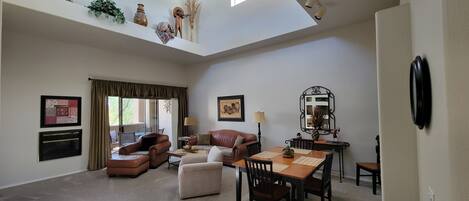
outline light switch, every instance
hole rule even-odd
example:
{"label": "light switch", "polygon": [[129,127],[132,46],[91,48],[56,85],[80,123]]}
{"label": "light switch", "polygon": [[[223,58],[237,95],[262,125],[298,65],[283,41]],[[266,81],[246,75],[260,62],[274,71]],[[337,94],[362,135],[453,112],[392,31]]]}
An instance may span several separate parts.
{"label": "light switch", "polygon": [[428,190],[428,201],[437,201],[435,199],[435,195],[431,187],[429,185]]}

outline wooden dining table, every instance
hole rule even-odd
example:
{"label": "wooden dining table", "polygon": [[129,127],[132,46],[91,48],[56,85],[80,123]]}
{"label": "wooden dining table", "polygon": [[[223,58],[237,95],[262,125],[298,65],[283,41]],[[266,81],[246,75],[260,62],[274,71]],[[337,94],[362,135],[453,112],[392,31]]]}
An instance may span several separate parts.
{"label": "wooden dining table", "polygon": [[[273,164],[282,164],[282,166],[289,166],[279,171],[274,171],[274,174],[283,178],[288,182],[296,186],[297,197],[296,195],[297,201],[304,201],[304,184],[305,180],[318,170],[322,163],[316,166],[299,164],[293,162],[303,156],[308,157],[321,159],[325,159],[328,152],[312,150],[310,153],[295,153],[293,158],[285,158],[280,154],[279,154],[274,157],[269,159],[256,157],[256,155],[250,156],[255,159],[266,160],[272,160]],[[242,172],[245,172],[246,170],[245,160],[239,160],[232,164],[236,170],[236,201],[241,201],[242,181]],[[281,153],[282,152],[283,147],[272,147],[274,148],[267,149],[263,152],[261,154],[265,152],[265,151],[270,152]]]}

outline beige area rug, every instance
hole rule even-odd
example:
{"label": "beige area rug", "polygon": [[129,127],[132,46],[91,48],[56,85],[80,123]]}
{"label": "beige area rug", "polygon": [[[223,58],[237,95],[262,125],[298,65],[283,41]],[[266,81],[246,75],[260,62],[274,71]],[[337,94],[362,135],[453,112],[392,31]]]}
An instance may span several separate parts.
{"label": "beige area rug", "polygon": [[[178,196],[177,168],[173,167],[168,170],[167,164],[163,164],[160,168],[151,170],[135,179],[118,177],[112,178],[108,178],[104,171],[85,172],[10,188],[6,189],[0,190],[0,201],[176,201],[180,200]],[[339,183],[335,177],[333,180],[333,201],[380,201],[381,197],[372,195],[371,185],[363,181],[363,186],[357,187],[352,180],[347,180],[343,183]],[[235,201],[235,168],[224,167],[223,173],[222,192],[218,195],[196,198],[186,200],[193,201]],[[246,177],[243,178],[243,201],[248,201],[248,190]],[[316,201],[321,199],[315,196],[310,195],[308,200]]]}

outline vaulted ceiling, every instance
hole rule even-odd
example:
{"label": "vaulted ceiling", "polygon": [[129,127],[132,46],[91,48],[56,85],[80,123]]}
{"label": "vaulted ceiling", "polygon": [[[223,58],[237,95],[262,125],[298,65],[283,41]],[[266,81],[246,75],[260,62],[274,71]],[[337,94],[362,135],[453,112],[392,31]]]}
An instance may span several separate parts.
{"label": "vaulted ceiling", "polygon": [[[231,0],[200,0],[201,6],[194,43],[179,39],[171,41],[166,45],[162,44],[154,33],[154,27],[161,21],[172,21],[171,10],[174,6],[184,6],[184,0],[115,0],[124,13],[129,22],[123,25],[112,24],[88,15],[85,6],[92,0],[76,0],[72,3],[61,0],[43,0],[39,1],[21,0],[4,0],[4,30],[9,30],[40,34],[44,36],[72,42],[88,44],[99,47],[151,56],[155,56],[183,63],[192,63],[227,55],[280,42],[349,24],[371,19],[376,11],[393,6],[398,4],[398,0],[319,0],[328,10],[322,21],[315,21],[311,16],[315,11],[303,6],[306,0],[247,0],[235,6],[231,6]],[[131,23],[137,3],[143,3],[150,23],[148,28]],[[188,28],[183,31],[188,39]]]}

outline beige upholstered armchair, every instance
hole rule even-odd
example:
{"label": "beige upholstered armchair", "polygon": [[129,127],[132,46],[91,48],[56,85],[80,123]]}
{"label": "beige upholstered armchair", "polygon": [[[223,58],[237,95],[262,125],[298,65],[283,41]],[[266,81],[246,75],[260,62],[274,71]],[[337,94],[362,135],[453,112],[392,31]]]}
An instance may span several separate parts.
{"label": "beige upholstered armchair", "polygon": [[179,193],[181,199],[215,194],[219,194],[221,190],[222,175],[223,163],[223,155],[221,151],[216,147],[212,147],[207,155],[190,155],[182,157],[179,168],[178,176],[179,186]]}

